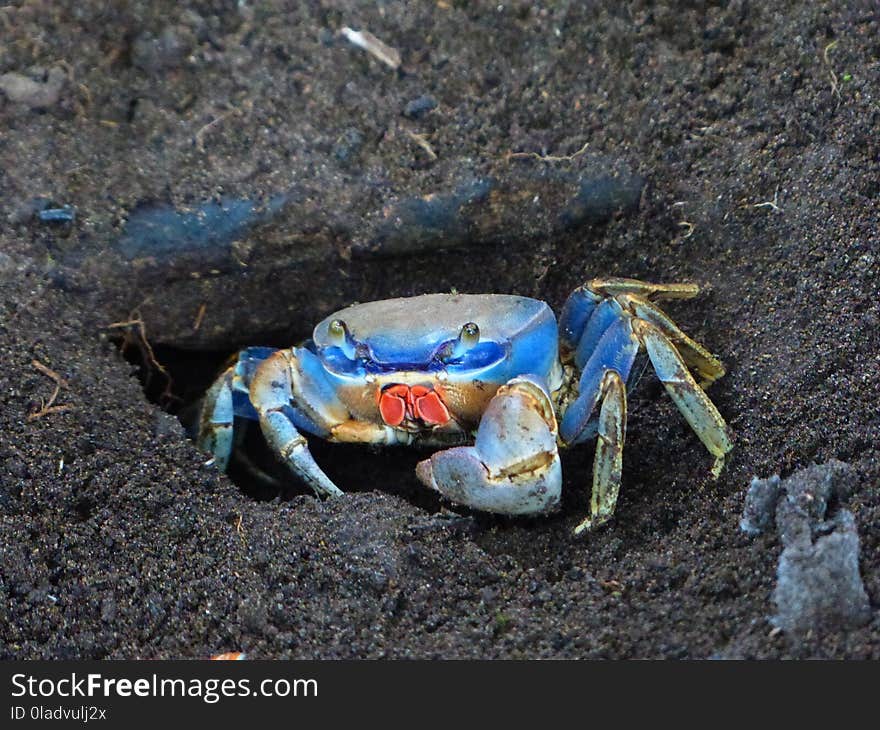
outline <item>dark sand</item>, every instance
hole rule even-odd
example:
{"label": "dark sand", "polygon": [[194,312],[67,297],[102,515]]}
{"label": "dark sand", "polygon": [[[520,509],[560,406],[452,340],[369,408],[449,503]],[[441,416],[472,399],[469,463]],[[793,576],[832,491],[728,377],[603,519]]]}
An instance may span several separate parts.
{"label": "dark sand", "polygon": [[[423,3],[416,12],[394,3],[339,10],[345,3],[266,3],[247,16],[232,2],[106,4],[20,1],[0,10],[0,75],[58,68],[41,98],[0,103],[0,658],[172,658],[244,649],[253,658],[420,657],[849,657],[880,657],[880,416],[880,19],[875,2],[701,3],[561,3],[547,11],[525,3]],[[464,513],[450,520],[411,474],[418,453],[315,445],[316,457],[351,495],[328,503],[303,494],[284,501],[255,501],[206,463],[174,419],[146,397],[136,368],[119,353],[117,323],[139,306],[148,337],[179,383],[207,383],[218,360],[243,343],[283,344],[346,297],[407,295],[437,289],[509,291],[546,298],[556,308],[580,281],[604,274],[705,284],[700,298],[668,307],[681,326],[723,358],[730,372],[709,391],[737,437],[730,464],[717,481],[709,481],[710,458],[649,372],[632,397],[621,499],[614,522],[583,540],[569,534],[587,509],[592,446],[566,453],[563,509],[548,518],[513,520]],[[856,487],[847,501],[861,540],[861,570],[874,618],[856,629],[833,624],[798,637],[774,629],[772,596],[781,546],[774,531],[750,538],[738,528],[748,480],[837,458],[853,466]],[[158,200],[181,208],[214,197],[265,198],[296,186],[296,208],[250,235],[239,267],[227,251],[197,271],[201,253],[138,263],[115,251],[131,211]],[[358,244],[372,240],[382,209],[406,196],[446,193],[490,173],[500,180],[534,178],[538,196],[505,202],[484,235],[467,228],[453,250],[357,255]],[[638,207],[605,220],[541,229],[563,202],[539,191],[552,174],[621,164],[647,181]],[[344,25],[368,29],[401,52],[403,68],[392,72],[335,34]],[[34,217],[49,204],[77,208],[71,230]],[[54,381],[31,364],[35,359],[64,377],[52,413],[28,420],[52,396]],[[407,104],[426,93],[439,103],[417,120],[402,115]],[[566,162],[504,157],[509,152],[572,156],[587,142],[590,151]],[[429,135],[434,161],[407,132]]]}

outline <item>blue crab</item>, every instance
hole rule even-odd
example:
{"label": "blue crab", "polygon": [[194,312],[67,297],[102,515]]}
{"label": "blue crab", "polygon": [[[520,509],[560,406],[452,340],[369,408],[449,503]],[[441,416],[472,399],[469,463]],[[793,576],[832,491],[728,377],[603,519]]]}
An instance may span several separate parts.
{"label": "blue crab", "polygon": [[658,306],[657,301],[695,297],[700,288],[692,283],[654,284],[631,279],[609,278],[590,281],[570,294],[558,321],[544,301],[513,295],[430,294],[354,305],[329,316],[315,327],[311,341],[288,349],[250,347],[212,384],[201,405],[198,442],[225,470],[236,443],[237,418],[258,421],[269,446],[294,475],[323,497],[343,494],[314,461],[303,433],[334,441],[443,447],[415,468],[420,481],[456,503],[479,510],[510,515],[538,514],[552,510],[559,502],[562,478],[558,449],[596,438],[590,515],[575,527],[576,534],[603,524],[613,516],[619,492],[626,425],[627,395],[649,360],[668,393],[714,459],[713,476],[718,476],[732,444],[726,423],[703,389],[725,373],[722,363],[683,332]]}

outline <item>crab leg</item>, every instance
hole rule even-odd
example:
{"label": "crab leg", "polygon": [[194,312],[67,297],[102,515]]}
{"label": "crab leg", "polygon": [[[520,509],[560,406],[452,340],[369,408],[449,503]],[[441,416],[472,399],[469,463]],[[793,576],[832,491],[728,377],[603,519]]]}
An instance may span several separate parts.
{"label": "crab leg", "polygon": [[[636,375],[634,364],[642,348],[676,405],[706,447],[716,457],[712,472],[717,477],[732,446],[726,423],[687,369],[689,365],[700,374],[704,388],[724,373],[723,365],[704,348],[688,336],[648,298],[685,298],[697,293],[694,285],[656,285],[629,280],[593,280],[586,286],[590,290],[611,297],[592,307],[590,317],[581,329],[581,339],[576,345],[574,364],[582,369],[578,385],[578,396],[567,408],[560,424],[561,441],[569,446],[597,435],[590,517],[577,526],[575,534],[599,525],[612,517],[619,491],[626,420],[626,386]],[[600,403],[598,418],[593,414]]]}
{"label": "crab leg", "polygon": [[603,393],[603,380],[607,371],[615,371],[625,384],[629,378],[639,349],[639,341],[633,333],[630,317],[622,317],[609,327],[598,341],[592,354],[584,365],[579,382],[579,396],[567,409],[560,424],[560,434],[563,442],[568,445],[583,442],[596,434],[593,412]]}
{"label": "crab leg", "polygon": [[699,292],[699,286],[692,283],[680,283],[660,284],[642,281],[634,279],[609,277],[593,279],[586,286],[595,293],[613,297],[624,294],[634,294],[646,298],[657,300],[688,299],[696,296]]}
{"label": "crab leg", "polygon": [[548,511],[558,504],[561,487],[561,470],[556,441],[556,421],[546,384],[527,375],[513,379],[498,389],[484,413],[478,429],[474,446],[449,448],[416,465],[417,476],[424,484],[457,503],[484,511],[512,515],[534,514]]}
{"label": "crab leg", "polygon": [[[566,301],[559,319],[559,330],[563,352],[577,352],[576,365],[581,369],[603,333],[621,313],[620,303],[613,300],[617,297],[622,297],[621,301],[638,300],[651,306],[649,300],[687,299],[697,295],[700,289],[696,284],[686,283],[658,284],[623,278],[596,278],[575,289]],[[655,307],[651,308],[661,316],[666,317]]]}
{"label": "crab leg", "polygon": [[561,343],[565,352],[573,352],[580,341],[585,328],[597,307],[604,297],[591,291],[585,286],[580,286],[566,300],[559,318],[559,331]]}
{"label": "crab leg", "polygon": [[234,415],[232,389],[233,368],[229,367],[215,382],[206,394],[202,409],[199,428],[198,447],[213,454],[215,463],[224,472],[227,468],[233,447],[233,431]]}
{"label": "crab leg", "polygon": [[[307,378],[308,374],[302,363],[292,361],[294,354],[289,351],[282,350],[275,353],[265,360],[257,370],[251,383],[250,391],[251,401],[259,415],[259,422],[269,447],[277,453],[292,472],[306,483],[320,496],[337,496],[343,493],[315,462],[308,449],[306,440],[297,427],[297,422],[302,422],[304,416],[292,407],[292,377]],[[332,409],[332,403],[324,406]]]}
{"label": "crab leg", "polygon": [[[560,431],[563,441],[568,444],[578,443],[596,435],[597,441],[594,462],[590,515],[575,528],[575,535],[609,521],[613,514],[619,493],[622,470],[622,459],[626,425],[626,383],[629,378],[641,344],[633,331],[630,317],[621,315],[604,333],[595,345],[592,353],[584,365],[579,384],[579,396],[568,408],[562,421]],[[601,403],[597,421],[593,416],[596,406]]]}
{"label": "crab leg", "polygon": [[197,443],[200,448],[213,454],[215,463],[222,471],[226,471],[232,453],[240,443],[244,434],[242,428],[236,428],[235,417],[254,420],[259,417],[249,401],[248,385],[254,372],[260,363],[275,352],[275,348],[259,347],[251,347],[240,351],[234,364],[225,370],[217,379],[207,392],[202,402],[198,426]]}
{"label": "crab leg", "polygon": [[690,374],[684,360],[670,341],[657,326],[645,320],[635,318],[633,325],[635,333],[647,351],[653,367],[670,396],[691,427],[716,460],[712,472],[716,479],[723,467],[726,454],[731,450],[732,445],[726,423],[714,405]]}
{"label": "crab leg", "polygon": [[697,342],[684,333],[665,313],[652,303],[636,297],[629,297],[629,303],[636,316],[653,324],[673,344],[683,360],[699,374],[701,378],[700,386],[704,389],[726,373],[722,363]]}
{"label": "crab leg", "polygon": [[578,368],[584,369],[588,361],[593,355],[598,347],[601,340],[609,329],[621,321],[624,315],[618,302],[613,299],[606,299],[596,307],[582,334],[581,339],[577,346],[574,357],[574,362]]}
{"label": "crab leg", "polygon": [[625,383],[618,372],[609,369],[603,376],[599,392],[599,397],[602,403],[598,423],[597,443],[595,452],[590,516],[577,525],[574,531],[575,535],[598,526],[608,521],[613,515],[618,497],[622,472],[622,457],[625,438],[627,411]]}

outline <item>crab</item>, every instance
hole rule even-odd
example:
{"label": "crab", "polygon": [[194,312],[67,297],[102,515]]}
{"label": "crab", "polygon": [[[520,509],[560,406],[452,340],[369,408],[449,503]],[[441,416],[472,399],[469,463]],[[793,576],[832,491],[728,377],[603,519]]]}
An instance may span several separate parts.
{"label": "crab", "polygon": [[248,347],[215,382],[202,400],[197,442],[224,471],[248,421],[258,421],[268,446],[290,471],[320,496],[335,497],[343,494],[311,456],[305,434],[337,442],[434,447],[440,449],[416,466],[418,480],[458,505],[507,516],[547,513],[559,504],[562,482],[559,449],[596,439],[589,515],[573,528],[576,534],[598,527],[613,517],[620,487],[627,414],[627,396],[649,361],[659,380],[714,460],[712,475],[717,478],[732,444],[727,424],[703,390],[726,372],[720,361],[683,332],[658,306],[659,301],[692,298],[700,289],[692,283],[659,284],[621,278],[598,278],[579,287],[568,297],[558,321],[547,302],[517,295],[440,293],[356,304],[331,315],[315,326],[311,340],[290,348]]}

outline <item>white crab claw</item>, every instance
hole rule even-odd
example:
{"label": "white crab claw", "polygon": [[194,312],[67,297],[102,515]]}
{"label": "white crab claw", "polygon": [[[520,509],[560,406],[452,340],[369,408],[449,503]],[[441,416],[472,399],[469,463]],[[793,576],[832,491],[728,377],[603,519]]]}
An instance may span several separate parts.
{"label": "white crab claw", "polygon": [[447,449],[418,464],[416,470],[418,478],[427,486],[439,492],[454,502],[480,510],[511,515],[534,514],[548,511],[558,504],[561,488],[561,468],[556,445],[556,424],[551,403],[544,386],[529,378],[517,378],[500,388],[490,403],[481,421],[474,446]]}

